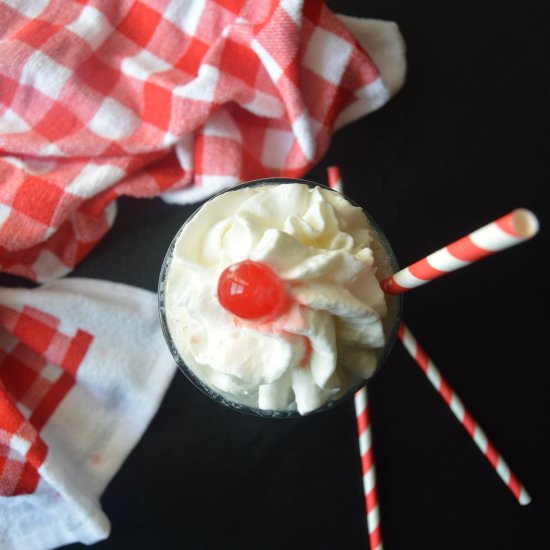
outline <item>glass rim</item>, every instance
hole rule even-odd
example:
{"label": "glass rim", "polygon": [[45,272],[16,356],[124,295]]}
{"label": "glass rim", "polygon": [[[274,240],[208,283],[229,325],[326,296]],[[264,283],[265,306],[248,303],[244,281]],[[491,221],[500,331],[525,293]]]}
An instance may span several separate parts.
{"label": "glass rim", "polygon": [[385,344],[377,356],[377,365],[372,375],[349,388],[345,393],[336,399],[330,399],[323,405],[303,415],[296,410],[279,410],[263,409],[243,404],[229,398],[207,384],[189,367],[178,351],[171,336],[166,318],[165,303],[165,289],[166,281],[175,246],[181,234],[186,226],[205,205],[223,194],[244,188],[255,187],[272,184],[302,184],[311,187],[320,187],[339,194],[349,203],[353,206],[361,208],[389,259],[394,274],[399,270],[396,256],[387,238],[377,222],[367,210],[342,193],[326,185],[299,178],[271,177],[247,181],[236,186],[223,189],[199,205],[194,211],[183,223],[172,240],[163,259],[158,284],[158,305],[160,324],[167,345],[176,363],[185,376],[196,388],[222,406],[257,417],[282,419],[299,418],[326,411],[347,401],[362,387],[373,380],[387,360],[396,341],[402,315],[403,303],[402,295],[390,296],[395,302],[395,318],[387,335]]}

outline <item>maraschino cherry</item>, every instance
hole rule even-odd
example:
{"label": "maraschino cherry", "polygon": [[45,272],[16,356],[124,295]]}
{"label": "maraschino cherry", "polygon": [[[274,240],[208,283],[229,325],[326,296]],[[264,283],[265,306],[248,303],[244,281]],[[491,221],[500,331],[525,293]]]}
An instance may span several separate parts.
{"label": "maraschino cherry", "polygon": [[266,264],[248,260],[228,266],[221,274],[218,281],[218,300],[222,306],[237,317],[248,320],[265,322],[271,320],[283,312],[288,303],[288,299],[283,282]]}

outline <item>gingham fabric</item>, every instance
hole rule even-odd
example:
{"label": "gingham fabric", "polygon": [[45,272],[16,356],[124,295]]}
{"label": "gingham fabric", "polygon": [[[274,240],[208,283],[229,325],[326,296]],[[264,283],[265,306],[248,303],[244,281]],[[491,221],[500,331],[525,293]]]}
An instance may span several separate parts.
{"label": "gingham fabric", "polygon": [[[150,197],[164,193],[167,201],[194,202],[241,181],[270,176],[301,176],[326,152],[333,130],[381,106],[400,85],[404,76],[403,52],[398,31],[394,24],[371,24],[363,34],[358,20],[341,21],[320,0],[32,0],[0,0],[0,270],[42,281],[66,274],[92,249],[113,223],[117,196]],[[348,29],[347,23],[362,35],[361,42],[376,49],[391,78],[387,80]]]}
{"label": "gingham fabric", "polygon": [[42,550],[77,541],[89,544],[106,537],[109,532],[109,523],[98,502],[99,497],[149,423],[177,367],[167,349],[158,324],[156,296],[151,292],[114,283],[83,279],[65,279],[34,289],[1,289],[0,294],[0,549],[5,550]]}

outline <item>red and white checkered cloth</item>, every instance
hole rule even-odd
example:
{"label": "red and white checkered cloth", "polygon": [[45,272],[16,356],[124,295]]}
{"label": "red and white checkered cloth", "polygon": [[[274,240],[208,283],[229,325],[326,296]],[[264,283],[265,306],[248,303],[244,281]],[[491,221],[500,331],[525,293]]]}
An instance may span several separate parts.
{"label": "red and white checkered cloth", "polygon": [[320,0],[32,0],[0,0],[0,270],[42,282],[67,273],[92,249],[113,223],[117,196],[150,197],[161,194],[173,202],[194,202],[241,181],[268,176],[301,176],[327,151],[333,130],[381,106],[402,84],[405,72],[403,44],[395,24],[336,17]]}
{"label": "red and white checkered cloth", "polygon": [[151,292],[115,283],[84,279],[64,279],[33,289],[1,289],[0,294],[0,549],[5,550],[44,550],[77,541],[89,544],[106,537],[109,532],[109,522],[97,501],[110,480],[141,436],[156,411],[176,368],[162,336],[158,322],[156,295]]}

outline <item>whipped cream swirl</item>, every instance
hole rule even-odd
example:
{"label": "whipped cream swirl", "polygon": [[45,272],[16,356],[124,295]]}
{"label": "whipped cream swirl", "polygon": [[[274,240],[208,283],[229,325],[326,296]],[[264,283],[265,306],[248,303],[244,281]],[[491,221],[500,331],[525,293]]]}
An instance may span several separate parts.
{"label": "whipped cream swirl", "polygon": [[[377,365],[376,349],[384,347],[385,339],[381,318],[386,315],[386,300],[377,280],[369,224],[362,210],[331,190],[295,184],[271,184],[237,189],[219,195],[204,205],[184,226],[175,245],[167,277],[165,300],[167,324],[174,343],[181,357],[200,379],[236,402],[266,410],[297,410],[303,415],[340,396],[360,379],[370,377]],[[220,274],[228,266],[248,259],[266,264],[283,280],[291,305],[283,314],[268,322],[252,322],[237,318],[221,306],[217,297],[217,285]]]}

